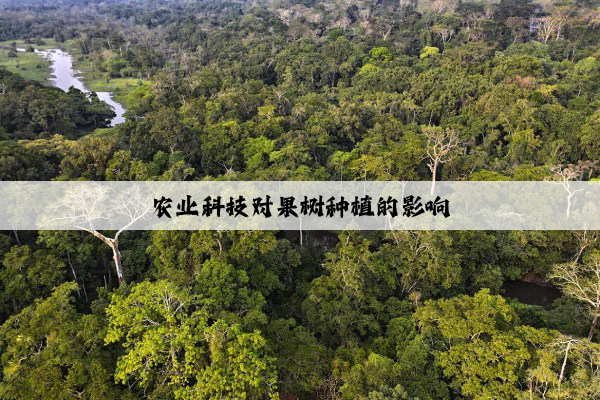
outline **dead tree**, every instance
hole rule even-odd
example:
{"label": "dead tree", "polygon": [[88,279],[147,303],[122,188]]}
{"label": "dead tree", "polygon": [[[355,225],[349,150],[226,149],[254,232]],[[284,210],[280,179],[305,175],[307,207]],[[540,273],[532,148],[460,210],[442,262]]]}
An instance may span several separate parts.
{"label": "dead tree", "polygon": [[431,195],[433,195],[435,190],[436,176],[439,165],[452,160],[456,156],[455,151],[458,147],[459,141],[457,133],[452,129],[443,130],[442,128],[429,126],[424,127],[423,131],[427,138],[427,155],[429,159],[428,165],[432,175]]}
{"label": "dead tree", "polygon": [[[65,217],[60,219],[66,219],[71,221],[74,227],[88,232],[110,247],[112,254],[119,285],[124,284],[125,280],[119,244],[120,235],[138,221],[147,216],[153,207],[151,203],[142,193],[139,186],[135,185],[115,194],[108,185],[87,184],[81,188],[67,192],[63,201],[57,206]],[[112,237],[100,232],[96,225],[103,220],[112,220],[121,226]]]}
{"label": "dead tree", "polygon": [[447,43],[450,41],[454,34],[454,29],[442,26],[437,26],[436,24],[433,29],[440,37],[442,41],[443,45],[444,49],[445,48]]}
{"label": "dead tree", "polygon": [[573,189],[571,182],[575,181],[579,181],[583,179],[586,172],[588,171],[590,178],[594,170],[598,170],[597,161],[589,161],[583,162],[581,161],[577,164],[570,164],[564,167],[560,165],[550,168],[554,175],[553,177],[556,181],[560,182],[567,193],[567,206],[566,215],[569,219],[572,204],[574,196],[584,189]]}

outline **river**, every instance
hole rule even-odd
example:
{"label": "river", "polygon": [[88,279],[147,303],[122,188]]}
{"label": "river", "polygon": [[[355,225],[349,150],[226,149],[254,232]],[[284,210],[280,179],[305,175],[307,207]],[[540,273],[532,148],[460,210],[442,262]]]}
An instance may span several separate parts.
{"label": "river", "polygon": [[[66,92],[71,86],[84,92],[89,92],[82,81],[78,76],[76,71],[73,68],[73,61],[71,55],[59,49],[40,50],[36,49],[35,52],[47,59],[51,61],[52,76],[51,81],[54,86],[59,88]],[[110,105],[117,115],[111,121],[111,126],[117,125],[125,121],[124,115],[125,111],[124,107],[113,99],[111,92],[96,92],[99,99]],[[24,51],[24,49],[17,49],[20,51]]]}

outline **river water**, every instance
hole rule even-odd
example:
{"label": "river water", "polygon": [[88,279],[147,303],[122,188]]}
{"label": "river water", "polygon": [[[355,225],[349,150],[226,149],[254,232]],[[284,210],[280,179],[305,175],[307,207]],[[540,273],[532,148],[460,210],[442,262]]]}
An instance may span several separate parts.
{"label": "river water", "polygon": [[[89,92],[82,81],[78,76],[76,71],[73,68],[73,64],[71,55],[59,49],[40,50],[36,49],[35,52],[50,60],[53,77],[51,79],[52,84],[66,92],[71,86],[84,92]],[[96,92],[99,99],[110,105],[117,115],[111,121],[111,126],[117,125],[125,121],[124,115],[125,111],[124,107],[113,99],[111,92]],[[24,51],[24,49],[17,49],[20,51]]]}

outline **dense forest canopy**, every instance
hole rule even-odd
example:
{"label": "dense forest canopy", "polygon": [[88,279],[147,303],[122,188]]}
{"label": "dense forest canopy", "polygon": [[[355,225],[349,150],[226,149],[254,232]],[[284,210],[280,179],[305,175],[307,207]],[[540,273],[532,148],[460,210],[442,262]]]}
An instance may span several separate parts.
{"label": "dense forest canopy", "polygon": [[[108,128],[114,112],[94,95],[72,89],[67,92],[28,80],[0,66],[0,180],[592,180],[598,178],[600,154],[600,3],[596,1],[347,1],[231,1],[121,0],[5,1],[0,1],[0,46],[17,59],[16,40],[32,46],[51,40],[76,54],[75,63],[92,66],[96,79],[139,79],[141,83],[124,94],[127,122]],[[99,238],[80,231],[0,232],[0,399],[222,399],[382,399],[600,398],[600,336],[596,328],[600,314],[600,234],[587,231],[485,231],[307,232],[301,242],[295,232],[231,231],[173,231],[125,232],[115,241],[111,231]],[[554,298],[525,303],[509,295],[513,282],[555,292]],[[113,264],[114,251],[120,252],[122,265]]]}

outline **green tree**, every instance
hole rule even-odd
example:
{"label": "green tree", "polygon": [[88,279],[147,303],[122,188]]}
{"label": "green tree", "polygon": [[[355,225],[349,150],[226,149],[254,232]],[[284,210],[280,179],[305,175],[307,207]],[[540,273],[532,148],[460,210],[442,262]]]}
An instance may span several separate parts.
{"label": "green tree", "polygon": [[2,360],[3,377],[0,383],[0,397],[4,399],[72,399],[107,400],[117,398],[128,398],[127,391],[120,392],[111,382],[114,359],[110,351],[102,347],[102,339],[106,328],[103,316],[96,314],[82,315],[76,311],[72,295],[78,285],[71,282],[58,286],[49,297],[37,299],[34,304],[25,308],[21,312],[10,317],[0,328],[0,341],[3,349]]}
{"label": "green tree", "polygon": [[230,325],[221,320],[214,320],[189,291],[178,288],[167,281],[159,281],[155,283],[144,282],[132,287],[128,295],[114,294],[107,311],[109,322],[106,338],[107,343],[122,342],[126,353],[117,362],[115,379],[122,383],[133,382],[153,398],[175,398],[184,399],[234,397],[243,398],[255,398],[262,395],[276,397],[276,375],[272,358],[266,354],[266,342],[258,331],[244,333],[238,325]]}
{"label": "green tree", "polygon": [[427,301],[424,306],[419,308],[414,315],[416,323],[422,334],[434,343],[436,363],[441,367],[445,376],[451,379],[451,386],[462,395],[469,398],[494,398],[498,396],[512,398],[519,396],[521,387],[525,384],[527,367],[535,356],[535,348],[550,340],[551,334],[543,331],[539,332],[532,328],[517,326],[516,314],[501,296],[492,296],[488,290],[483,290],[472,296],[459,296],[446,300]]}
{"label": "green tree", "polygon": [[387,272],[385,281],[405,296],[411,294],[418,300],[420,296],[436,296],[445,290],[455,287],[461,283],[463,272],[461,262],[462,255],[458,250],[448,251],[455,247],[453,235],[448,232],[436,231],[399,231],[386,234],[386,242],[382,244],[376,255],[377,264],[380,269]]}
{"label": "green tree", "polygon": [[308,329],[298,323],[293,319],[278,319],[270,322],[265,329],[265,334],[273,351],[277,356],[276,364],[278,369],[278,386],[282,391],[304,396],[308,396],[322,386],[328,369],[328,350]]}
{"label": "green tree", "polygon": [[374,286],[375,280],[373,274],[376,267],[372,260],[372,254],[369,250],[369,241],[354,232],[345,232],[340,235],[341,243],[336,251],[328,254],[325,266],[327,273],[315,279],[312,283],[306,299],[303,303],[302,307],[308,321],[308,326],[323,337],[326,343],[333,345],[345,344],[350,345],[381,330],[377,317],[377,313],[383,311],[383,306],[372,292],[378,290]]}
{"label": "green tree", "polygon": [[55,286],[64,281],[66,273],[65,263],[57,257],[42,250],[33,251],[28,245],[22,246],[13,246],[9,251],[5,253],[1,263],[3,267],[0,271],[0,306],[4,312],[8,311],[12,314],[19,311],[24,307],[32,303],[34,299],[47,296]]}

